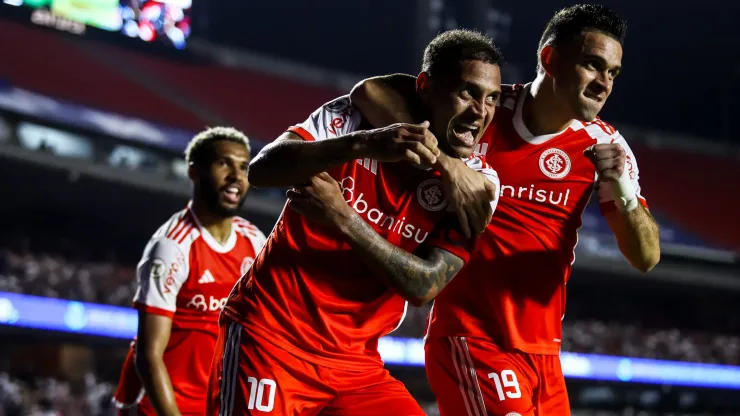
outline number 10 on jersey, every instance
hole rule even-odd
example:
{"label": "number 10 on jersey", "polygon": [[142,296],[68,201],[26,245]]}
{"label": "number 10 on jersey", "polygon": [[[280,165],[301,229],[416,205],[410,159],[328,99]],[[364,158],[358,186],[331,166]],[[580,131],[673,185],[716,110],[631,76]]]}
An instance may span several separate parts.
{"label": "number 10 on jersey", "polygon": [[[248,377],[247,383],[248,382],[250,389],[250,395],[248,405],[248,409],[251,410],[255,409],[261,412],[272,412],[274,405],[274,401],[276,390],[276,381],[269,379],[262,379],[258,380],[254,377]],[[268,390],[267,395],[267,404],[263,404],[265,397],[265,390]]]}

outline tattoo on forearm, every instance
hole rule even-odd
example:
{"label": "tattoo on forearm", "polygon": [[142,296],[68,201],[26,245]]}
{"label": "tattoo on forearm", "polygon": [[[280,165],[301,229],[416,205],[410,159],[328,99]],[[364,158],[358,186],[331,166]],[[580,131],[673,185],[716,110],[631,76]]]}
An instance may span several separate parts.
{"label": "tattoo on forearm", "polygon": [[370,265],[390,279],[392,285],[404,296],[422,299],[430,295],[435,295],[444,288],[464,265],[463,260],[447,251],[435,248],[428,248],[429,258],[426,260],[393,245],[384,239],[359,217],[355,217],[350,221],[348,236],[351,245],[360,252]]}

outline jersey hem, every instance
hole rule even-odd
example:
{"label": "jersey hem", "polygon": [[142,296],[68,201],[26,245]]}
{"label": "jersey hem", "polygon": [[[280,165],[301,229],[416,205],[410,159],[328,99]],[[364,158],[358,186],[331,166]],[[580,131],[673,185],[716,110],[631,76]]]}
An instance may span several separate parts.
{"label": "jersey hem", "polygon": [[134,308],[142,312],[153,314],[170,318],[174,317],[175,312],[160,308],[152,306],[139,302],[134,302]]}
{"label": "jersey hem", "polygon": [[507,343],[498,341],[488,337],[471,335],[462,333],[453,333],[455,334],[433,335],[427,335],[425,339],[430,340],[450,338],[459,337],[463,337],[471,340],[490,343],[503,350],[515,350],[527,354],[542,355],[546,355],[550,356],[555,355],[560,355],[561,351],[561,346],[546,346],[537,344],[523,343]]}
{"label": "jersey hem", "polygon": [[384,366],[382,359],[375,359],[369,356],[353,355],[347,355],[346,358],[333,358],[323,357],[314,353],[309,352],[292,344],[290,341],[278,336],[273,332],[267,331],[253,323],[249,323],[244,319],[240,318],[238,314],[227,307],[223,311],[227,318],[241,325],[243,329],[248,332],[250,336],[254,337],[286,352],[302,360],[312,364],[330,368],[347,370],[349,368],[358,371],[373,369]]}

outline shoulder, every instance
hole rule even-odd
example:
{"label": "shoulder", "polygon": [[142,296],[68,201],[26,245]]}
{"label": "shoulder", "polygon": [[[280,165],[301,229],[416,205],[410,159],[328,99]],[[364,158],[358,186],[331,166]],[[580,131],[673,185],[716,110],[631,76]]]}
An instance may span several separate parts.
{"label": "shoulder", "polygon": [[154,234],[149,241],[145,253],[154,251],[158,247],[169,247],[186,255],[188,254],[192,245],[200,236],[200,232],[189,209],[187,208],[172,215]]}
{"label": "shoulder", "polygon": [[592,139],[600,144],[609,143],[620,141],[624,141],[624,139],[615,127],[599,118],[597,117],[590,122],[586,122],[582,123],[584,132]]}
{"label": "shoulder", "polygon": [[265,243],[266,237],[262,231],[255,225],[249,221],[241,217],[234,217],[234,223],[237,233],[241,236],[250,240],[257,250]]}

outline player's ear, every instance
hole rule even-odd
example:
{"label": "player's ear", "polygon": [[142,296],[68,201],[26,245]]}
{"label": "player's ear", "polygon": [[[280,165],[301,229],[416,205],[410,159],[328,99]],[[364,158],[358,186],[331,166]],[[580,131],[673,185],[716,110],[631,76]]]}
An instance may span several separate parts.
{"label": "player's ear", "polygon": [[548,76],[552,76],[555,57],[556,53],[554,47],[551,45],[545,45],[540,52],[540,66],[545,72]]}
{"label": "player's ear", "polygon": [[429,96],[430,92],[430,82],[431,82],[429,74],[425,72],[420,72],[416,80],[416,90],[420,97],[424,100]]}
{"label": "player's ear", "polygon": [[188,170],[187,175],[188,173],[188,177],[191,181],[195,181],[195,180],[197,177],[197,168],[194,163],[190,162],[188,166]]}

